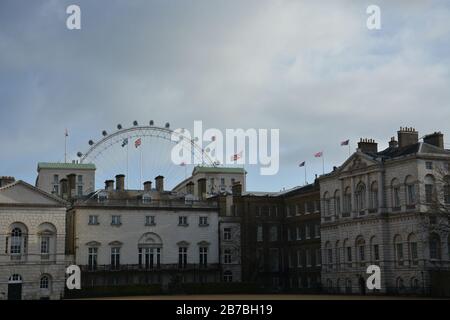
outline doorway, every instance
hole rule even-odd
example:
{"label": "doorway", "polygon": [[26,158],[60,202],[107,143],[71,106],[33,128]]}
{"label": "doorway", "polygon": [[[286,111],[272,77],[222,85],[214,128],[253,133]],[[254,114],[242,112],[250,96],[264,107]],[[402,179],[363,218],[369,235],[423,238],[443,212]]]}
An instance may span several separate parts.
{"label": "doorway", "polygon": [[22,278],[19,274],[14,274],[9,278],[8,285],[8,300],[21,300],[22,298]]}

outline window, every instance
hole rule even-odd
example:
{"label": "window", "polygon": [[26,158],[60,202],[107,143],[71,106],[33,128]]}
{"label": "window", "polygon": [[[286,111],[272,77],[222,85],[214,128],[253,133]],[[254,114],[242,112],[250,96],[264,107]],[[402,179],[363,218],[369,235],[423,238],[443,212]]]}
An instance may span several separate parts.
{"label": "window", "polygon": [[97,225],[99,224],[98,220],[98,216],[96,215],[89,215],[88,222],[89,225]]}
{"label": "window", "polygon": [[232,282],[233,277],[232,276],[232,272],[228,270],[229,271],[225,271],[223,275],[223,281],[226,282]]}
{"label": "window", "polygon": [[428,170],[432,170],[433,168],[433,163],[431,161],[427,161],[425,164],[426,169]]}
{"label": "window", "polygon": [[260,217],[261,215],[261,208],[259,206],[255,206],[255,213],[257,217]]}
{"label": "window", "polygon": [[344,197],[344,213],[347,217],[349,215],[352,209],[351,204],[351,197],[350,188],[347,187],[345,190]]}
{"label": "window", "polygon": [[77,194],[78,196],[82,196],[83,194],[83,187],[82,185],[78,185],[77,188]]}
{"label": "window", "polygon": [[444,179],[444,203],[448,205],[450,204],[450,176],[446,176]]}
{"label": "window", "polygon": [[203,247],[199,247],[199,259],[200,265],[206,267],[207,265],[207,259],[208,251],[208,247],[202,246]]}
{"label": "window", "polygon": [[305,252],[306,259],[306,263],[307,267],[311,267],[311,253],[309,249],[306,249]]}
{"label": "window", "polygon": [[45,275],[40,278],[40,289],[49,289],[49,280],[48,276]]}
{"label": "window", "polygon": [[329,248],[327,250],[327,263],[330,265],[332,265],[333,261],[333,257],[332,250],[333,249]]}
{"label": "window", "polygon": [[152,199],[150,195],[148,194],[143,194],[142,197],[142,203],[145,204],[150,204],[152,201]]}
{"label": "window", "polygon": [[187,247],[179,247],[179,268],[185,268],[187,265]]}
{"label": "window", "polygon": [[439,260],[441,259],[441,250],[440,239],[438,235],[436,234],[431,234],[430,236],[429,245],[430,255],[430,259]]}
{"label": "window", "polygon": [[156,264],[156,268],[160,268],[161,252],[161,248],[147,247],[141,247],[139,248],[138,249],[138,261],[140,268],[151,269],[155,268]]}
{"label": "window", "polygon": [[11,254],[19,255],[22,253],[22,249],[23,237],[22,230],[19,228],[14,228],[11,233],[11,248],[10,250]]}
{"label": "window", "polygon": [[257,228],[257,240],[258,242],[262,242],[263,240],[263,229],[262,225],[258,225]]}
{"label": "window", "polygon": [[325,192],[323,198],[323,214],[324,216],[328,216],[331,215],[330,205],[330,201],[328,192]]}
{"label": "window", "polygon": [[415,186],[412,184],[408,184],[407,187],[407,205],[414,205],[416,200],[415,191]]}
{"label": "window", "polygon": [[306,225],[305,228],[305,237],[306,239],[310,239],[310,229],[309,225]]}
{"label": "window", "polygon": [[352,260],[352,249],[351,247],[347,247],[347,262],[350,262],[351,264]]}
{"label": "window", "polygon": [[147,226],[151,226],[156,224],[155,221],[155,216],[151,215],[149,215],[145,217],[145,225]]}
{"label": "window", "polygon": [[378,244],[374,244],[373,247],[373,258],[376,262],[377,261],[380,259],[379,256],[379,246]]}
{"label": "window", "polygon": [[40,247],[41,254],[49,254],[50,250],[50,237],[48,236],[44,236],[40,238],[42,239],[41,240]]}
{"label": "window", "polygon": [[271,226],[270,229],[270,241],[275,242],[273,241],[278,241],[278,226]]}
{"label": "window", "polygon": [[59,184],[59,175],[55,174],[53,177],[53,183],[55,184]]}
{"label": "window", "polygon": [[366,194],[365,185],[361,183],[357,185],[357,187],[355,196],[357,209],[358,212],[362,212],[365,210],[366,206],[365,200]]}
{"label": "window", "polygon": [[221,186],[224,186],[225,184],[225,178],[221,178],[220,182],[221,180]]}
{"label": "window", "polygon": [[208,226],[208,217],[206,216],[203,216],[199,217],[199,226]]}
{"label": "window", "polygon": [[296,228],[296,240],[300,240],[302,239],[301,234],[301,229],[298,225]]}
{"label": "window", "polygon": [[119,215],[112,215],[111,220],[111,225],[121,225],[121,216]]}
{"label": "window", "polygon": [[399,266],[402,266],[403,264],[404,257],[403,250],[403,245],[401,237],[397,235],[394,239],[394,243],[395,255],[396,261]]}
{"label": "window", "polygon": [[100,192],[98,195],[98,202],[103,202],[107,201],[108,197],[108,193],[106,192]]}
{"label": "window", "polygon": [[340,215],[341,211],[341,205],[339,191],[338,189],[335,193],[334,202],[334,211],[336,215]]}
{"label": "window", "polygon": [[231,250],[232,249],[225,249],[224,252],[224,264],[231,264],[232,259]]}
{"label": "window", "polygon": [[413,265],[417,265],[418,263],[418,251],[417,242],[410,242],[410,251],[411,261]]}
{"label": "window", "polygon": [[270,261],[270,269],[272,272],[276,272],[279,271],[279,250],[275,248],[271,248],[273,249],[270,249],[269,257]]}
{"label": "window", "polygon": [[88,264],[89,270],[95,270],[97,266],[97,260],[98,248],[94,247],[90,247],[88,250]]}
{"label": "window", "polygon": [[112,247],[111,250],[111,265],[114,270],[120,266],[120,248],[118,247]]}
{"label": "window", "polygon": [[179,216],[179,220],[178,225],[181,226],[187,226],[188,224],[187,216]]}
{"label": "window", "polygon": [[231,240],[231,228],[224,228],[224,240],[227,241]]}
{"label": "window", "polygon": [[302,267],[302,263],[301,250],[297,250],[296,252],[297,262],[297,267]]}
{"label": "window", "polygon": [[57,194],[59,194],[59,185],[53,185],[53,188],[52,193]]}
{"label": "window", "polygon": [[235,183],[235,178],[231,178],[231,185],[234,185]]}
{"label": "window", "polygon": [[315,258],[316,266],[320,266],[321,264],[321,254],[320,249],[316,249],[315,254]]}
{"label": "window", "polygon": [[400,208],[401,204],[400,203],[400,188],[397,184],[397,186],[393,186],[393,209],[397,209]]}
{"label": "window", "polygon": [[320,238],[320,224],[315,224],[314,227],[314,237],[316,238]]}

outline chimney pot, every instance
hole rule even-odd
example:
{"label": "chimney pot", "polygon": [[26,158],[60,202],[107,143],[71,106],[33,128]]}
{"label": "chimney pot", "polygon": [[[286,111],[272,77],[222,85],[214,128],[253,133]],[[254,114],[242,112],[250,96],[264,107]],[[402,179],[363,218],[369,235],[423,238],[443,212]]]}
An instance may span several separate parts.
{"label": "chimney pot", "polygon": [[106,180],[105,183],[105,190],[111,191],[114,190],[114,180]]}
{"label": "chimney pot", "polygon": [[360,142],[358,144],[358,149],[362,150],[361,151],[361,152],[372,153],[376,153],[378,152],[377,143],[376,144],[375,140],[366,138],[364,139],[361,138]]}
{"label": "chimney pot", "polygon": [[397,131],[398,137],[398,145],[400,148],[417,143],[418,143],[418,132],[412,127],[408,127],[402,128],[402,126],[398,132]]}
{"label": "chimney pot", "polygon": [[164,190],[164,177],[160,175],[155,178],[156,191],[157,190],[159,192],[163,192]]}
{"label": "chimney pot", "polygon": [[151,191],[152,183],[151,181],[146,181],[143,183],[144,189],[145,192],[149,192]]}
{"label": "chimney pot", "polygon": [[124,191],[125,189],[125,175],[123,174],[120,174],[116,175],[116,190],[120,191]]}
{"label": "chimney pot", "polygon": [[434,133],[426,135],[423,139],[423,142],[428,144],[433,145],[439,148],[444,149],[444,135],[440,132],[434,132]]}
{"label": "chimney pot", "polygon": [[3,187],[12,183],[15,182],[15,178],[10,176],[1,176],[0,179],[0,187]]}

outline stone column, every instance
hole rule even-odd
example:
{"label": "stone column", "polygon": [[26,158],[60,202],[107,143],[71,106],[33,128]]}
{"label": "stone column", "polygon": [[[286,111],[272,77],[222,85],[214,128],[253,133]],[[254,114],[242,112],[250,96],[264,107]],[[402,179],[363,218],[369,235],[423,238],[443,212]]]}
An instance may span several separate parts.
{"label": "stone column", "polygon": [[382,173],[380,170],[378,173],[378,195],[378,213],[381,213],[383,208],[385,207],[384,202],[384,186]]}
{"label": "stone column", "polygon": [[[351,214],[352,213],[356,212],[356,208],[355,193],[355,187],[354,182],[355,184],[355,179],[353,175],[351,178],[351,210]],[[354,216],[353,214],[352,216]]]}

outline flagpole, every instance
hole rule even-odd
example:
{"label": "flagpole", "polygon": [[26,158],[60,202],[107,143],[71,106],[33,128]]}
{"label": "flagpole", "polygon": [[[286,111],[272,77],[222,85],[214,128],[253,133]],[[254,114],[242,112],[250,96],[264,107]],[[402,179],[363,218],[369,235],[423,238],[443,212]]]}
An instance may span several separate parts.
{"label": "flagpole", "polygon": [[142,187],[142,146],[140,146],[140,184]]}
{"label": "flagpole", "polygon": [[307,176],[306,165],[306,161],[304,166],[305,168],[304,167],[305,180],[305,185],[307,185]]}
{"label": "flagpole", "polygon": [[67,163],[67,138],[68,134],[67,133],[67,128],[65,132],[64,145],[64,163]]}
{"label": "flagpole", "polygon": [[323,171],[323,175],[324,173],[324,156],[322,153],[322,159]]}
{"label": "flagpole", "polygon": [[128,188],[129,172],[129,137],[127,136],[127,143],[126,160],[126,185],[128,191],[129,186]]}
{"label": "flagpole", "polygon": [[351,153],[350,144],[350,140],[348,144],[348,148],[349,158]]}

